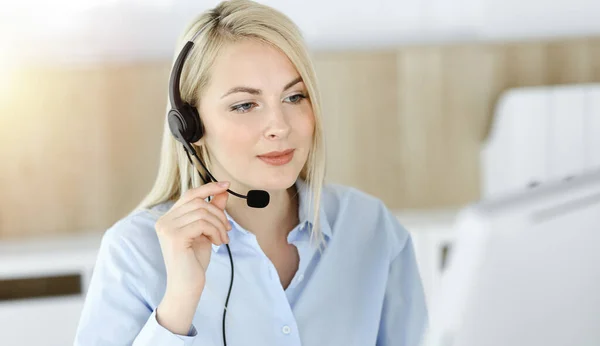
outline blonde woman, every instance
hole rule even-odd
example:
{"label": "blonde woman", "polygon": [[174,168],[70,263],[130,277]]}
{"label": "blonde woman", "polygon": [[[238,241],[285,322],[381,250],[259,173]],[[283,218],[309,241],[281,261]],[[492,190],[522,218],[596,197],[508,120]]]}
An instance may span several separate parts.
{"label": "blonde woman", "polygon": [[300,32],[288,17],[269,7],[250,1],[225,1],[196,18],[183,33],[172,73],[169,111],[165,123],[160,165],[155,184],[138,208],[110,228],[103,238],[75,339],[75,345],[201,346],[216,345],[344,345],[417,346],[427,323],[427,312],[410,236],[380,200],[358,190],[340,185],[324,184],[325,156],[320,103],[315,74]]}

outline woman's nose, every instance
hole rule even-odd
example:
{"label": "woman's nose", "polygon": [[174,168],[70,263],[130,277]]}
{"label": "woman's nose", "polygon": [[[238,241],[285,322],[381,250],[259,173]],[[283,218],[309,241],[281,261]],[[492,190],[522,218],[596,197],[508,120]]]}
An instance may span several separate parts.
{"label": "woman's nose", "polygon": [[273,107],[269,113],[268,121],[267,126],[265,132],[265,136],[269,139],[276,139],[285,138],[290,134],[291,128],[285,113],[281,105],[277,107]]}

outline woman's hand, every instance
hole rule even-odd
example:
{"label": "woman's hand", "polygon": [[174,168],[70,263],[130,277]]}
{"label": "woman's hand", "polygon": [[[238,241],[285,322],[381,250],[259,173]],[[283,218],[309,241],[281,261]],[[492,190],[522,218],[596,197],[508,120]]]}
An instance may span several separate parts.
{"label": "woman's hand", "polygon": [[[189,328],[205,284],[205,273],[210,261],[212,248],[211,244],[219,245],[230,242],[227,232],[232,228],[224,212],[228,197],[228,181],[218,183],[211,183],[186,191],[167,213],[157,220],[155,227],[163,255],[166,269],[167,279],[166,291],[162,301],[157,310],[157,318],[160,324],[173,332],[185,335]],[[214,196],[210,203],[204,200],[209,196]]]}

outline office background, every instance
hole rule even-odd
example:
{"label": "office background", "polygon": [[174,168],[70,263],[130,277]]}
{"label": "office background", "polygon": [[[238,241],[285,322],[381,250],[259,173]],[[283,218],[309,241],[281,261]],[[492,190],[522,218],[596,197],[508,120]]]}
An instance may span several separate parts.
{"label": "office background", "polygon": [[[458,209],[485,196],[483,148],[489,144],[500,101],[507,92],[523,87],[574,87],[567,96],[546,88],[538,94],[568,116],[552,115],[565,130],[566,142],[556,141],[560,154],[583,162],[577,144],[585,131],[587,139],[600,136],[600,86],[588,93],[587,86],[600,81],[600,2],[593,0],[424,0],[316,1],[270,0],[261,2],[282,10],[301,27],[313,56],[322,95],[328,159],[327,181],[354,186],[383,200],[412,234],[427,295],[436,289],[445,256],[451,251],[452,223]],[[150,188],[156,176],[167,97],[167,83],[177,38],[187,23],[199,12],[215,5],[217,1],[167,0],[7,1],[0,2],[0,321],[0,345],[70,344],[102,232],[133,209]],[[542,112],[532,117],[535,109],[525,102],[522,109],[503,110],[502,114],[512,113],[507,134],[500,137],[529,149],[539,148],[547,114]],[[528,161],[527,169],[538,163],[525,158],[508,168],[502,166],[517,149],[514,144],[494,167],[508,171]],[[588,139],[587,157],[597,157],[594,142]],[[525,185],[528,172],[521,168],[518,184]],[[22,336],[30,333],[32,324],[37,332],[24,344]],[[572,168],[567,159],[561,174]]]}

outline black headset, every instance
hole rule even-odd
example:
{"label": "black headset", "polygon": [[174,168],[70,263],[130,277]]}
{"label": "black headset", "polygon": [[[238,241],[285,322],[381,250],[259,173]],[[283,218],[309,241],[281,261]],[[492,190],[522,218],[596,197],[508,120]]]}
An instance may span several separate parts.
{"label": "black headset", "polygon": [[[179,54],[174,64],[171,74],[169,84],[169,96],[171,108],[167,115],[169,128],[175,139],[182,144],[190,162],[194,166],[189,155],[192,154],[202,166],[211,180],[217,183],[217,180],[209,171],[197,154],[191,143],[195,143],[203,137],[204,131],[202,123],[197,108],[185,102],[181,99],[180,86],[181,75],[185,61],[194,44],[195,38],[211,23],[209,22],[186,43]],[[265,190],[249,190],[247,196],[232,191],[227,189],[230,194],[247,200],[247,206],[255,208],[264,208],[269,204],[270,196]],[[204,183],[208,183],[208,179],[198,172]]]}
{"label": "black headset", "polygon": [[[180,86],[180,80],[184,63],[188,55],[194,44],[195,39],[212,21],[201,29],[184,45],[175,62],[171,74],[169,84],[169,97],[171,108],[167,115],[169,128],[172,134],[176,140],[182,143],[190,164],[194,167],[193,163],[190,157],[190,152],[202,166],[211,180],[215,182],[218,181],[212,175],[197,154],[191,143],[195,143],[203,137],[204,131],[202,123],[197,108],[185,102],[181,99]],[[269,204],[270,196],[265,190],[250,190],[247,196],[242,195],[227,189],[227,192],[237,197],[246,199],[248,207],[259,208],[264,208]],[[227,345],[225,328],[226,314],[233,283],[234,275],[234,268],[232,256],[229,244],[225,244],[228,251],[231,268],[231,278],[229,288],[225,302],[222,323],[222,332],[223,342],[225,346]],[[204,184],[208,183],[208,180],[198,171],[197,171]]]}

